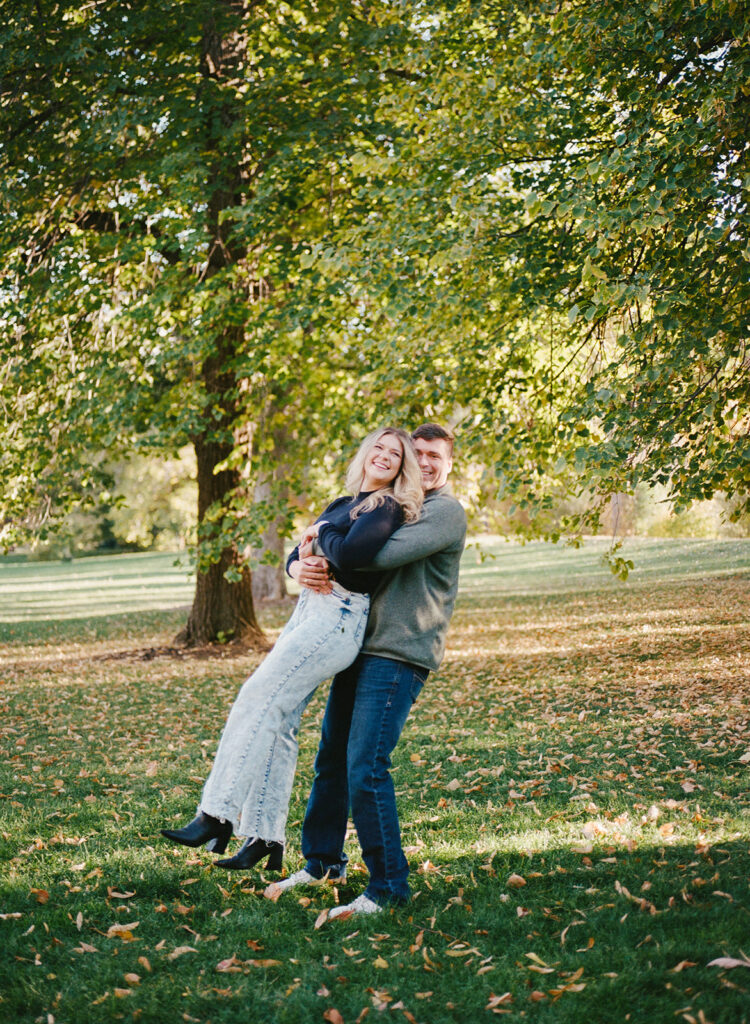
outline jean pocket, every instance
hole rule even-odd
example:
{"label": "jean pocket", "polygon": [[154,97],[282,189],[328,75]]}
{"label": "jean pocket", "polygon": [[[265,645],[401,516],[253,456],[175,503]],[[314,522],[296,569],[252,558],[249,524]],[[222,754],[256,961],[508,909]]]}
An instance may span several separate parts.
{"label": "jean pocket", "polygon": [[359,615],[354,632],[354,642],[361,647],[364,638],[364,634],[368,618],[367,609]]}
{"label": "jean pocket", "polygon": [[425,669],[422,674],[414,669],[410,692],[412,703],[416,701],[426,681],[429,671]]}

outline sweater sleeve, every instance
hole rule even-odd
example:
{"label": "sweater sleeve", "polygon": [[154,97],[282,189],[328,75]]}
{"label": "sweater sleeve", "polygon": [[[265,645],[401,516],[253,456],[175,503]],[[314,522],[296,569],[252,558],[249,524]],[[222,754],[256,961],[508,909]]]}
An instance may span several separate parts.
{"label": "sweater sleeve", "polygon": [[400,506],[392,500],[388,500],[369,512],[361,514],[345,531],[327,522],[320,528],[316,548],[339,570],[347,570],[358,569],[371,564],[376,554],[400,525],[403,519],[403,514]]}
{"label": "sweater sleeve", "polygon": [[394,533],[373,559],[371,565],[373,569],[384,570],[394,569],[409,563],[429,556],[459,543],[463,545],[466,533],[466,515],[460,503],[449,495],[425,504],[420,518],[417,522],[404,525]]}
{"label": "sweater sleeve", "polygon": [[[349,496],[344,496],[338,498],[331,502],[315,521],[317,522],[323,519],[341,504],[350,500]],[[286,572],[289,576],[289,570],[292,563],[300,559],[299,549],[299,545],[296,545],[286,560]]]}

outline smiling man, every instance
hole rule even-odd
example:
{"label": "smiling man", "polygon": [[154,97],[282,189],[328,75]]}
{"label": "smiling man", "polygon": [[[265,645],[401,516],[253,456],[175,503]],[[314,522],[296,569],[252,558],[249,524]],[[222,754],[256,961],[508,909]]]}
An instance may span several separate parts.
{"label": "smiling man", "polygon": [[[372,597],[364,644],[354,664],[336,676],[330,690],[315,767],[315,777],[303,826],[302,849],[307,862],[304,869],[266,889],[271,899],[287,889],[345,879],[347,858],[343,848],[350,809],[370,877],[366,891],[348,905],[331,909],[329,918],[379,912],[384,905],[409,901],[408,865],[403,852],[393,783],[390,774],[391,757],[409,713],[431,670],[437,669],[444,654],[445,639],[457,592],[459,564],[465,541],[466,519],[462,506],[444,489],[452,466],[453,434],[436,424],[423,424],[412,435],[426,491],[420,520],[398,529],[377,555],[373,568],[392,570]],[[327,585],[318,559],[306,564],[304,559],[289,566],[290,576],[313,589]]]}

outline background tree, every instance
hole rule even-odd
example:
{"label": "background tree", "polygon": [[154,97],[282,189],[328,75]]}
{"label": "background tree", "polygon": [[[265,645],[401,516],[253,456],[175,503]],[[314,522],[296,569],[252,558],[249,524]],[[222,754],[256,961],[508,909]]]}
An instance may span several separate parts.
{"label": "background tree", "polygon": [[[95,503],[108,483],[105,462],[129,451],[174,451],[188,441],[196,449],[200,554],[196,596],[183,638],[192,644],[223,636],[257,637],[248,566],[240,548],[258,547],[267,528],[284,529],[290,508],[276,495],[257,502],[249,515],[253,487],[275,477],[291,494],[303,484],[303,463],[326,461],[316,436],[340,437],[360,396],[350,387],[352,354],[338,348],[350,300],[313,274],[301,279],[298,249],[344,216],[354,215],[338,168],[357,139],[382,131],[373,114],[372,94],[385,88],[373,71],[404,34],[387,5],[251,3],[229,0],[139,5],[111,1],[82,8],[72,4],[9,3],[4,12],[0,99],[3,121],[1,258],[6,271],[2,302],[4,382],[3,513],[7,541],[52,528],[73,504]],[[354,426],[375,412],[354,413]]]}
{"label": "background tree", "polygon": [[331,272],[353,273],[371,295],[378,286],[405,365],[431,367],[432,402],[454,402],[463,444],[485,468],[482,500],[511,496],[526,514],[519,526],[555,535],[545,512],[565,493],[587,491],[599,499],[565,525],[572,530],[593,524],[611,496],[643,482],[665,486],[678,508],[723,490],[738,516],[746,506],[749,476],[748,243],[748,10],[735,2],[600,3],[460,4],[430,12],[410,76],[382,104],[399,106],[413,132],[363,146],[355,160],[374,211],[366,225],[354,224],[332,245],[320,244],[310,256]]}

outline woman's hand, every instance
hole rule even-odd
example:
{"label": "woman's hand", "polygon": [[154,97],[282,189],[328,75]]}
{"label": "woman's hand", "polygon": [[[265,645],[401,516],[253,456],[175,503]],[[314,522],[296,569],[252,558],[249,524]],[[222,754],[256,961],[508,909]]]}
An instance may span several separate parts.
{"label": "woman's hand", "polygon": [[330,593],[332,589],[332,583],[329,573],[328,560],[322,556],[315,556],[311,555],[294,562],[289,566],[289,575],[302,586],[322,594]]}
{"label": "woman's hand", "polygon": [[319,531],[320,523],[313,523],[305,529],[299,541],[298,546],[301,549],[311,544],[314,539],[317,538]]}

